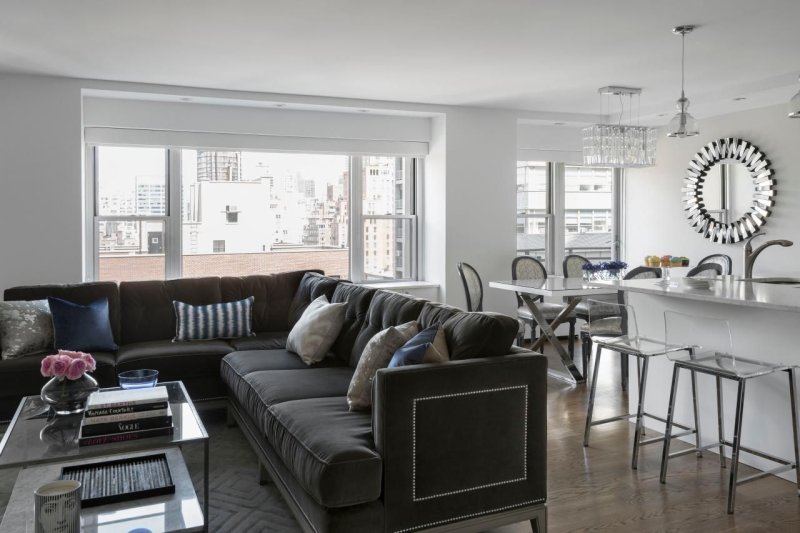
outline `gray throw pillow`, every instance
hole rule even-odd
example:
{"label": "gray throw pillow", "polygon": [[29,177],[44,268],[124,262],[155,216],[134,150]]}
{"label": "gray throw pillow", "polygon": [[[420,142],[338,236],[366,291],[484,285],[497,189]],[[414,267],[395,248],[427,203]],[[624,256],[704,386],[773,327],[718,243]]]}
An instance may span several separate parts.
{"label": "gray throw pillow", "polygon": [[3,359],[10,359],[30,353],[53,349],[54,339],[52,316],[47,300],[38,300],[36,301],[18,301],[0,302],[0,351]]}
{"label": "gray throw pillow", "polygon": [[418,323],[412,321],[396,327],[390,327],[375,334],[368,342],[364,349],[350,383],[347,394],[347,402],[351,411],[370,409],[372,403],[371,396],[372,383],[378,370],[387,367],[395,351],[402,346],[419,332]]}
{"label": "gray throw pillow", "polygon": [[346,308],[347,303],[339,303],[333,304],[329,303],[327,297],[323,295],[310,303],[290,332],[287,339],[286,349],[298,355],[305,364],[310,365],[322,361],[333,345],[344,324]]}

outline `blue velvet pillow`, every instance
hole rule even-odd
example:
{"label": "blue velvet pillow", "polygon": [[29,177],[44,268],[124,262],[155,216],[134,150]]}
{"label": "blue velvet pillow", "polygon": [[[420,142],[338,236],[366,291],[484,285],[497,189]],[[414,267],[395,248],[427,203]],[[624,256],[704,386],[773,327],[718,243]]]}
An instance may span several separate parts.
{"label": "blue velvet pillow", "polygon": [[439,325],[435,324],[421,331],[407,342],[395,352],[388,366],[391,368],[403,366],[420,364],[424,362],[426,352],[432,346],[438,330]]}
{"label": "blue velvet pillow", "polygon": [[52,316],[56,349],[61,349],[87,352],[96,351],[113,351],[119,349],[114,340],[109,315],[109,306],[108,299],[104,297],[87,305],[78,304],[54,297],[49,297],[48,302]]}

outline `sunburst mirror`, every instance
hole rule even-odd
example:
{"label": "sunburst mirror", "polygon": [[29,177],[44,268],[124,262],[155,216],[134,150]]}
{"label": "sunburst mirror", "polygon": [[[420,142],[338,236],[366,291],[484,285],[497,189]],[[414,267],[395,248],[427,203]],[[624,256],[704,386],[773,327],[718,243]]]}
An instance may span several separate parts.
{"label": "sunburst mirror", "polygon": [[691,226],[704,237],[719,243],[735,243],[750,237],[759,231],[771,213],[776,193],[776,182],[768,159],[756,146],[745,140],[734,138],[723,138],[707,144],[690,160],[682,191],[686,214]]}

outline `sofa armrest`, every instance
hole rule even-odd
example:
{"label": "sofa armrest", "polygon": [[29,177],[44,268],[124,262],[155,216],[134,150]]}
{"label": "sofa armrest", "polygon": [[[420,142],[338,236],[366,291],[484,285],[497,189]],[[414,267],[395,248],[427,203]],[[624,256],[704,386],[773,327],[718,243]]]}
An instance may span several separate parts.
{"label": "sofa armrest", "polygon": [[532,506],[542,506],[546,499],[546,476],[547,362],[544,356],[528,352],[497,357],[462,360],[436,365],[421,365],[380,370],[375,378],[373,415],[373,429],[377,450],[383,458],[385,522],[387,532],[411,532]]}

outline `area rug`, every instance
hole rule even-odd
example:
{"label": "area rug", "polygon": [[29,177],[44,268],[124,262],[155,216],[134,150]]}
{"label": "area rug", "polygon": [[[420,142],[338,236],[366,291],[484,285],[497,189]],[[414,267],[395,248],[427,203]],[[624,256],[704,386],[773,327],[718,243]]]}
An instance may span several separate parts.
{"label": "area rug", "polygon": [[[210,488],[211,492],[210,513],[210,531],[223,533],[299,533],[301,530],[276,487],[272,483],[262,486],[258,484],[258,465],[257,460],[244,436],[237,427],[230,428],[226,427],[224,409],[202,410],[201,416],[210,436]],[[183,446],[184,457],[195,485],[198,496],[202,502],[203,462],[203,448],[199,443]],[[19,469],[0,469],[0,514],[4,513]],[[0,435],[7,428],[4,424],[0,429]]]}

